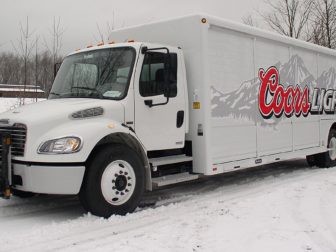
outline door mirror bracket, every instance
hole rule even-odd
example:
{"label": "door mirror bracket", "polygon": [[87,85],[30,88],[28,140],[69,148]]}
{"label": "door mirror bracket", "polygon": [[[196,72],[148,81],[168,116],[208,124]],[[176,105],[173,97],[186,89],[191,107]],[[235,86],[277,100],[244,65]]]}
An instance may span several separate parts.
{"label": "door mirror bracket", "polygon": [[144,101],[145,105],[150,107],[150,108],[152,107],[164,105],[168,104],[169,100],[169,97],[165,97],[167,98],[166,102],[153,104],[153,100],[151,99],[146,100]]}

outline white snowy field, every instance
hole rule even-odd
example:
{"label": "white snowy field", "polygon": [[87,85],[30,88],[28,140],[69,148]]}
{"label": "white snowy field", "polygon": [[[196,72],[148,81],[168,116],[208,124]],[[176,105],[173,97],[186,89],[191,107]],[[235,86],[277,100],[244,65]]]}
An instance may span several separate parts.
{"label": "white snowy field", "polygon": [[0,251],[203,251],[271,251],[292,252],[305,251],[336,251],[336,168],[324,169],[308,168],[304,159],[264,166],[251,170],[208,178],[202,181],[171,187],[146,194],[143,204],[135,213],[124,216],[113,216],[107,220],[84,213],[76,197],[62,196],[46,196],[40,195],[30,199],[21,199],[13,197],[10,201],[0,199]]}

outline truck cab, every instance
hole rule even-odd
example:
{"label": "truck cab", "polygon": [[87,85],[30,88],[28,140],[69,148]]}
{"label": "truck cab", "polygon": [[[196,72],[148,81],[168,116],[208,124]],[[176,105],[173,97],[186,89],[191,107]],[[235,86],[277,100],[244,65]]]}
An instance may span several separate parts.
{"label": "truck cab", "polygon": [[[176,48],[159,45],[138,43],[132,43],[101,47],[82,51],[68,56],[64,61],[50,93],[49,99],[79,98],[112,101],[111,106],[116,102],[122,106],[123,117],[120,122],[125,124],[134,131],[147,151],[167,149],[183,148],[184,144],[185,134],[188,128],[188,124],[184,122],[184,116],[187,112],[187,97],[185,72],[182,50]],[[176,120],[180,120],[179,125]]]}
{"label": "truck cab", "polygon": [[[154,44],[135,42],[129,42],[92,47],[72,53],[65,58],[55,78],[48,100],[16,109],[1,115],[0,129],[4,136],[6,132],[12,136],[11,157],[13,169],[7,171],[9,179],[2,178],[2,190],[11,187],[19,191],[54,194],[80,194],[84,207],[97,215],[109,216],[113,213],[126,213],[135,208],[144,190],[152,190],[152,172],[149,157],[160,158],[164,152],[177,151],[179,160],[165,161],[165,164],[191,161],[184,155],[185,139],[188,128],[188,101],[184,62],[182,50],[178,48]],[[19,136],[12,133],[17,131],[19,126],[21,130]],[[107,207],[96,207],[104,203]]]}

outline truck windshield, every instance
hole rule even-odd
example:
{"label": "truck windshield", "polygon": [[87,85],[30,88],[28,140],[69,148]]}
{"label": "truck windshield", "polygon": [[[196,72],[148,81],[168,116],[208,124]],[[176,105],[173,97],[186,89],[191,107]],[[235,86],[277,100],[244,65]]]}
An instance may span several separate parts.
{"label": "truck windshield", "polygon": [[108,99],[119,100],[124,98],[128,89],[134,63],[135,55],[135,49],[128,47],[123,47],[121,48],[103,49],[80,53],[66,57],[62,64],[53,84],[51,91],[49,95],[49,99],[64,98],[85,98]]}

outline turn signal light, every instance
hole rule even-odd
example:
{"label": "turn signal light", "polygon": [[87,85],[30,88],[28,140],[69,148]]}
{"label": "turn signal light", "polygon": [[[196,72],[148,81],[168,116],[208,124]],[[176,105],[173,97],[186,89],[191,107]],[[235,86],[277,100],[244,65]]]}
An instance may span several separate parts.
{"label": "turn signal light", "polygon": [[11,138],[5,138],[5,145],[11,145]]}

